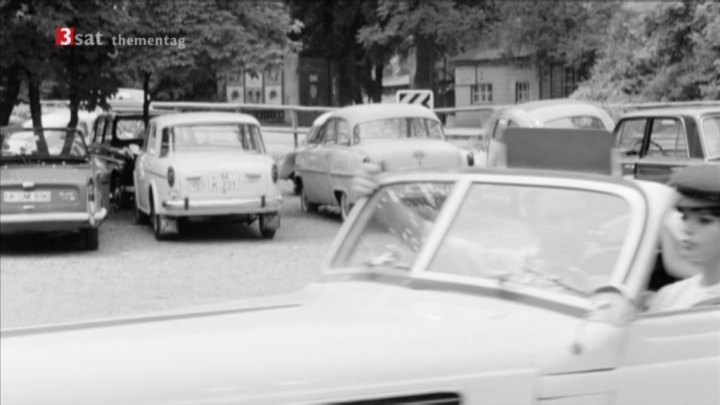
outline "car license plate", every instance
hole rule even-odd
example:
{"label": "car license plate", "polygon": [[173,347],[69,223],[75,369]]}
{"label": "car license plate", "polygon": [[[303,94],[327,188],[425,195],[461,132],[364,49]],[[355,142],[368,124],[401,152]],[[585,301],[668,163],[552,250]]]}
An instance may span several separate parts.
{"label": "car license plate", "polygon": [[234,173],[227,173],[222,173],[210,174],[209,189],[215,191],[226,191],[238,189],[240,186],[240,181],[241,177],[240,174]]}
{"label": "car license plate", "polygon": [[33,202],[51,202],[51,191],[5,191],[3,194],[3,202],[14,202],[18,203]]}

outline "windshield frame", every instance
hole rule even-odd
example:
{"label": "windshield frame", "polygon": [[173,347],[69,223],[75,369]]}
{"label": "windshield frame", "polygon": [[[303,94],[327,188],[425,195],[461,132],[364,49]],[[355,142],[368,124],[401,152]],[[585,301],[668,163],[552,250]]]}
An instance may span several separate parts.
{"label": "windshield frame", "polygon": [[641,244],[648,216],[647,204],[641,190],[629,187],[625,184],[616,184],[588,179],[494,173],[481,173],[463,174],[441,173],[430,175],[426,174],[405,175],[401,178],[388,178],[381,182],[382,186],[418,181],[424,182],[451,181],[454,186],[437,217],[436,223],[418,254],[410,270],[396,270],[385,268],[371,268],[364,266],[341,267],[336,264],[337,259],[350,252],[367,223],[380,192],[358,202],[356,220],[346,222],[336,236],[322,265],[322,273],[327,281],[339,278],[386,279],[404,284],[441,285],[450,286],[454,288],[480,290],[493,294],[503,293],[554,302],[564,306],[586,308],[593,295],[581,296],[560,293],[528,285],[504,282],[503,280],[428,271],[429,267],[448,233],[471,187],[476,183],[560,188],[609,194],[623,199],[628,204],[630,214],[626,237],[608,282],[601,287],[615,286],[626,290],[628,274],[632,268],[637,250]]}

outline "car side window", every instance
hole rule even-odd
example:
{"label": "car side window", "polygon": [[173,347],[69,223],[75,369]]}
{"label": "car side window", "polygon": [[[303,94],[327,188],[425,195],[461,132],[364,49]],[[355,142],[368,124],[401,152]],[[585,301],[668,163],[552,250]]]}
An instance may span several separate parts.
{"label": "car side window", "polygon": [[508,126],[508,120],[505,118],[499,118],[496,122],[494,126],[492,138],[498,141],[503,141],[503,135],[505,131]]}
{"label": "car side window", "polygon": [[668,156],[686,158],[688,157],[688,150],[685,132],[679,119],[673,118],[654,118],[652,122],[650,137],[650,141],[646,156]]}
{"label": "car side window", "polygon": [[102,137],[104,132],[105,124],[105,117],[100,117],[95,121],[94,136],[93,143],[101,143],[102,141]]}
{"label": "car side window", "polygon": [[620,123],[616,133],[618,149],[625,155],[638,155],[641,151],[645,130],[647,119],[643,118],[639,118],[635,119],[629,119],[625,120]]}
{"label": "car side window", "polygon": [[335,143],[336,141],[336,120],[330,120],[325,124],[324,129],[325,127],[325,132],[324,143],[327,144]]}
{"label": "car side window", "polygon": [[149,131],[148,137],[144,145],[144,149],[147,153],[151,155],[155,155],[157,134],[157,130],[155,124],[151,124]]}
{"label": "car side window", "polygon": [[350,128],[348,122],[341,119],[337,121],[336,130],[336,144],[349,145],[351,141],[350,136]]}
{"label": "car side window", "polygon": [[160,144],[159,156],[160,158],[168,156],[170,151],[170,145],[171,131],[169,127],[165,127],[162,131],[161,143]]}

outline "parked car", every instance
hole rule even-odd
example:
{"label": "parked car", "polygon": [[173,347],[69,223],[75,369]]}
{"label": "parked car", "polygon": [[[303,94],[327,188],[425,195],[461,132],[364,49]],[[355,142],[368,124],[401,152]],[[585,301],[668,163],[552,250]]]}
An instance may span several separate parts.
{"label": "parked car", "polygon": [[102,197],[106,174],[101,164],[91,158],[81,132],[75,129],[59,128],[40,128],[2,134],[2,151],[0,163],[0,188],[3,192],[0,213],[0,234],[5,235],[23,233],[42,233],[66,231],[79,231],[88,250],[97,250],[99,246],[99,227],[107,213]]}
{"label": "parked car", "polygon": [[[49,128],[63,128],[67,127],[70,121],[71,114],[69,108],[63,108],[41,115],[41,126]],[[98,114],[98,112],[92,111],[78,110],[78,121],[76,127],[76,129],[82,133],[85,139],[86,143],[89,143],[93,135],[92,131],[94,121]],[[24,121],[22,126],[26,129],[32,129],[34,125],[31,119]]]}
{"label": "parked car", "polygon": [[[144,142],[145,134],[145,125],[142,110],[130,110],[110,111],[98,115],[93,126],[93,137],[89,147],[91,154],[98,157],[106,166],[110,174],[109,197],[111,207],[115,210],[133,206],[134,189],[133,174],[136,156]],[[155,110],[149,110],[149,117],[152,118],[169,112]]]}
{"label": "parked car", "polygon": [[2,331],[0,335],[0,400],[4,404],[190,403],[197,404],[512,404],[715,405],[720,394],[720,306],[699,306],[685,310],[645,313],[640,305],[656,266],[658,233],[675,192],[665,185],[604,175],[508,168],[504,170],[386,173],[377,192],[360,201],[333,241],[323,264],[324,280],[294,294],[146,316]]}
{"label": "parked car", "polygon": [[136,162],[134,173],[136,220],[141,223],[150,219],[155,237],[160,240],[177,233],[188,219],[195,217],[228,217],[241,220],[249,224],[258,221],[262,238],[273,238],[280,225],[280,210],[282,197],[277,184],[278,178],[277,166],[266,150],[258,121],[250,115],[230,113],[198,112],[159,116],[150,121],[147,140]]}
{"label": "parked car", "polygon": [[720,107],[687,108],[683,107],[633,111],[623,115],[617,123],[614,132],[621,157],[623,174],[640,179],[656,181],[664,183],[668,181],[672,173],[685,166],[711,162],[720,163]]}
{"label": "parked car", "polygon": [[309,144],[316,144],[320,127],[326,122],[330,115],[330,112],[325,112],[316,118],[307,133],[301,148],[298,148],[286,154],[280,162],[279,167],[279,178],[285,180],[289,180],[293,181],[295,194],[301,194],[302,184],[295,176],[296,164],[296,159],[297,153]]}
{"label": "parked car", "polygon": [[614,127],[613,120],[605,110],[596,104],[579,100],[565,99],[552,99],[522,103],[506,109],[500,110],[489,119],[484,131],[487,143],[487,166],[492,167],[505,166],[503,136],[505,129],[511,127],[534,128],[568,128],[605,130],[611,132]]}
{"label": "parked car", "polygon": [[296,152],[294,180],[300,189],[302,210],[309,212],[315,211],[321,205],[339,206],[342,217],[346,218],[357,198],[350,186],[352,175],[362,162],[379,162],[389,171],[465,167],[473,164],[472,155],[446,141],[441,122],[431,110],[421,106],[404,104],[370,104],[346,107],[330,112],[305,146]]}

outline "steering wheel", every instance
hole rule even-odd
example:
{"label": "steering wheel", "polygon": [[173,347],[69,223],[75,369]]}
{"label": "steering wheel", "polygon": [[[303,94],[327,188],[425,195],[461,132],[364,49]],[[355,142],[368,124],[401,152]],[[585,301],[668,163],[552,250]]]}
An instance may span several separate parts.
{"label": "steering wheel", "polygon": [[666,155],[666,151],[656,142],[651,140],[649,143],[651,146],[655,146],[660,151],[663,156]]}

